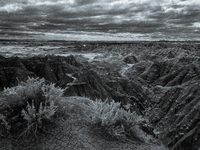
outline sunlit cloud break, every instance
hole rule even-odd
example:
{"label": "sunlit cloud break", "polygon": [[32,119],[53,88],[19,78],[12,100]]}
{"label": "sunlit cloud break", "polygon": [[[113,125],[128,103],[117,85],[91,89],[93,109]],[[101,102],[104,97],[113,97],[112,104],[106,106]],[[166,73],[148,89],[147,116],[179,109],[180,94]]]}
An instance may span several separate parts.
{"label": "sunlit cloud break", "polygon": [[64,39],[70,36],[75,40],[93,40],[91,39],[100,40],[161,40],[165,39],[172,40],[200,40],[200,21],[200,1],[192,0],[122,0],[48,0],[0,0],[0,34],[1,38],[7,37],[15,35],[20,36],[20,32],[24,36],[29,36],[33,37],[33,35],[53,37]]}
{"label": "sunlit cloud break", "polygon": [[4,11],[10,13],[10,12],[14,12],[20,10],[22,10],[22,6],[18,4],[8,4],[2,7],[0,7],[0,11]]}

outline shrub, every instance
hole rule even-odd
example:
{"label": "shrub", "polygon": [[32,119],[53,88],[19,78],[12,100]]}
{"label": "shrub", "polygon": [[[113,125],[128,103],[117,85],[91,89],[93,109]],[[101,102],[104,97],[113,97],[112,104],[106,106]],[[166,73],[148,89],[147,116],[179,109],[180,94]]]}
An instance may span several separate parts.
{"label": "shrub", "polygon": [[38,131],[43,131],[49,124],[54,122],[55,115],[58,113],[59,106],[59,102],[63,93],[64,89],[57,87],[53,84],[46,85],[44,79],[35,78],[28,78],[27,82],[21,82],[18,86],[10,88],[5,88],[2,93],[2,96],[0,100],[0,124],[1,122],[0,128],[1,132],[4,134],[18,135],[27,137],[33,133],[37,135]]}
{"label": "shrub", "polygon": [[148,142],[149,138],[139,127],[139,126],[145,119],[138,115],[134,112],[127,111],[121,108],[120,105],[122,105],[118,102],[113,101],[109,103],[107,101],[103,102],[101,100],[97,100],[88,104],[88,108],[86,112],[86,115],[89,120],[92,124],[93,125],[98,128],[102,128],[107,133],[113,137],[117,138],[118,139],[138,139],[141,141]]}

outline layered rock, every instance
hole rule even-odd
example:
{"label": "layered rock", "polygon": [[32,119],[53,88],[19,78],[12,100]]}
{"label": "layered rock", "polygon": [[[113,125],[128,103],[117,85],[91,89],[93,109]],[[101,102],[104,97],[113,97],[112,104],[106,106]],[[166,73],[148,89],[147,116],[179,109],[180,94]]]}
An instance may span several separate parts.
{"label": "layered rock", "polygon": [[164,143],[173,149],[182,149],[180,148],[197,150],[200,146],[200,109],[200,100],[199,102],[200,94],[200,80],[191,80],[191,81],[180,86],[176,86],[165,91],[165,93],[158,103],[155,106],[150,117],[151,122],[156,125],[155,131],[160,139],[162,139]]}
{"label": "layered rock", "polygon": [[65,57],[59,57],[48,56],[44,57],[37,57],[27,58],[29,59],[24,58],[24,59],[16,57],[8,58],[4,58],[0,59],[0,75],[1,89],[4,87],[8,87],[15,86],[19,83],[14,81],[22,81],[26,80],[28,76],[33,77],[42,77],[46,79],[47,81],[54,82],[54,83],[59,81],[64,77],[65,77],[67,73],[72,73],[76,71],[80,68],[81,68],[81,64],[78,63],[73,56]]}
{"label": "layered rock", "polygon": [[[165,56],[169,58],[170,54],[170,59],[159,60],[160,55],[157,55],[157,58],[153,61],[149,67],[143,67],[142,65],[137,65],[133,66],[131,71],[129,69],[129,76],[133,75],[137,75],[149,84],[154,94],[154,96],[158,96],[158,99],[154,101],[152,96],[152,101],[153,106],[149,112],[148,110],[148,114],[150,121],[153,125],[155,127],[154,132],[163,142],[166,145],[171,149],[182,150],[182,149],[187,150],[193,149],[194,150],[198,150],[200,146],[200,100],[199,102],[200,94],[200,76],[199,72],[200,68],[200,62],[198,56],[183,55],[183,54],[176,56],[171,57],[171,54],[167,53]],[[137,70],[138,66],[141,67]]]}

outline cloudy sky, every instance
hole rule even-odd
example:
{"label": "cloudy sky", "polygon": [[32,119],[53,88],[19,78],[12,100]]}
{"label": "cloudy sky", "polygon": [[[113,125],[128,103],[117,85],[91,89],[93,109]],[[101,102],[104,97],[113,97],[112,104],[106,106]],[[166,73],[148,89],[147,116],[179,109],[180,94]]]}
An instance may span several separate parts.
{"label": "cloudy sky", "polygon": [[200,0],[0,0],[0,38],[7,38],[22,37],[46,38],[70,40],[200,40]]}

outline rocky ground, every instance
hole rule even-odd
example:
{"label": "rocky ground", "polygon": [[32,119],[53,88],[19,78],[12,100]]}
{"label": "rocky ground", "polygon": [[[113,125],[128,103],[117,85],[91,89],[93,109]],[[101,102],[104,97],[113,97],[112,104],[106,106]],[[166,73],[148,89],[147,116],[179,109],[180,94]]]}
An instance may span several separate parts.
{"label": "rocky ground", "polygon": [[[65,89],[64,97],[75,96],[87,97],[94,100],[97,98],[104,100],[110,100],[120,101],[122,105],[131,104],[131,111],[135,111],[139,114],[149,119],[150,123],[145,132],[162,141],[162,143],[171,149],[180,150],[198,150],[200,146],[200,77],[199,73],[200,67],[200,60],[199,45],[185,43],[185,44],[156,43],[118,44],[100,44],[96,43],[90,44],[77,44],[73,50],[77,54],[67,56],[49,55],[25,57],[7,57],[4,52],[0,57],[0,90],[6,87],[16,86],[21,81],[26,80],[28,76],[33,77],[41,77],[45,78],[47,82],[52,82]],[[79,54],[86,54],[91,53],[96,54],[89,58]],[[62,52],[66,49],[62,46]]]}

